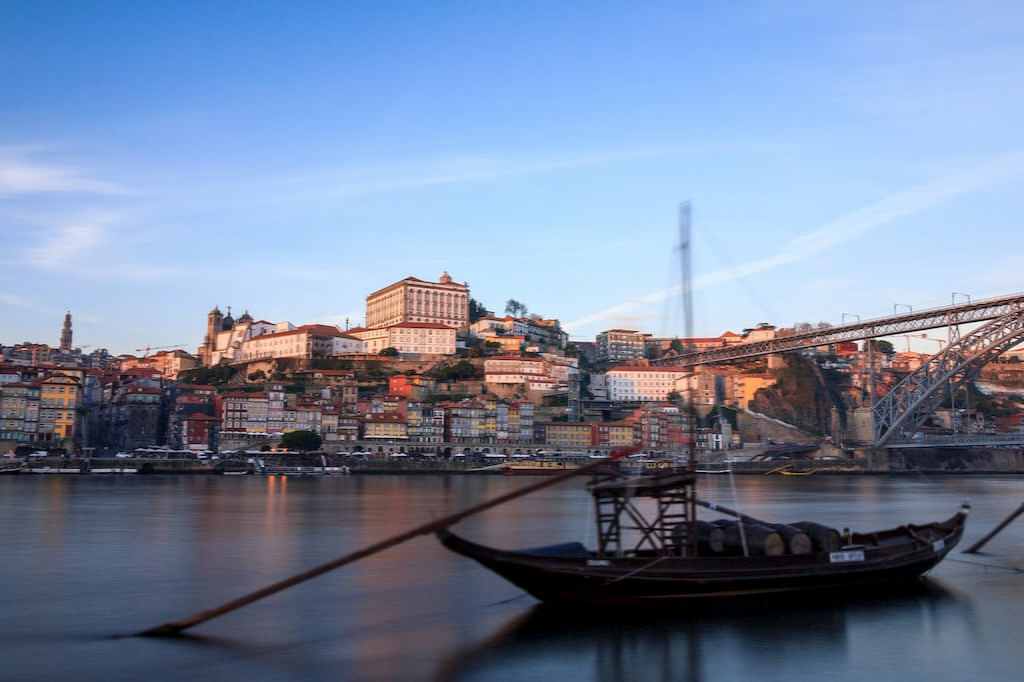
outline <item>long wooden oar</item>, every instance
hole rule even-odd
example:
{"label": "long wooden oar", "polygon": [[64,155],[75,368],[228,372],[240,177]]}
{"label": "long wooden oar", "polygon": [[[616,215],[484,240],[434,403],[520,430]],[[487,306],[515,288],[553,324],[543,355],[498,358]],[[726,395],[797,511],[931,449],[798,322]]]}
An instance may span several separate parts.
{"label": "long wooden oar", "polygon": [[637,448],[632,447],[614,451],[609,456],[544,479],[537,483],[514,491],[454,514],[429,522],[360,550],[346,555],[213,608],[136,633],[136,636],[166,636],[178,634],[185,630],[317,576],[404,542],[421,535],[425,535],[452,525],[474,514],[560,482],[574,476],[591,471],[637,451]]}
{"label": "long wooden oar", "polygon": [[970,554],[976,553],[991,539],[1000,532],[1016,518],[1024,512],[1024,504],[1022,504],[1008,516],[990,532],[963,552]]}

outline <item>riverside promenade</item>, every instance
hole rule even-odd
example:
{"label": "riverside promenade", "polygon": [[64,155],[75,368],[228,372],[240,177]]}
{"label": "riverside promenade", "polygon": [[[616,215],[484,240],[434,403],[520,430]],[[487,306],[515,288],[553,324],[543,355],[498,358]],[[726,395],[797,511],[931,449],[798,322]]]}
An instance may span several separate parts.
{"label": "riverside promenade", "polygon": [[[92,457],[88,458],[52,456],[5,461],[1,474],[126,475],[152,475],[321,474],[457,474],[493,475],[505,473],[504,464],[509,459],[495,455],[478,455],[445,457],[397,454],[343,455],[328,453],[289,453],[252,452],[226,457]],[[878,474],[1024,474],[1024,452],[1017,450],[977,450],[940,451],[859,451],[823,456],[799,456],[771,459],[743,450],[729,451],[710,458],[702,458],[696,469],[702,474],[767,475],[792,476]],[[650,458],[663,466],[664,459]]]}

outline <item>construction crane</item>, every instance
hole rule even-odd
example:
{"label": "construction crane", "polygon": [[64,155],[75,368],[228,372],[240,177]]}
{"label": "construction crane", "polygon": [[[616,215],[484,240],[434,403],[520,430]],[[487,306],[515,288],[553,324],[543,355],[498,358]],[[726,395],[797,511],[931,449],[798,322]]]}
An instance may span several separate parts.
{"label": "construction crane", "polygon": [[173,348],[180,348],[186,346],[186,344],[173,344],[175,345],[153,346],[147,346],[143,348],[138,348],[134,350],[137,352],[144,352],[144,357],[148,357],[149,351],[154,349],[157,350]]}

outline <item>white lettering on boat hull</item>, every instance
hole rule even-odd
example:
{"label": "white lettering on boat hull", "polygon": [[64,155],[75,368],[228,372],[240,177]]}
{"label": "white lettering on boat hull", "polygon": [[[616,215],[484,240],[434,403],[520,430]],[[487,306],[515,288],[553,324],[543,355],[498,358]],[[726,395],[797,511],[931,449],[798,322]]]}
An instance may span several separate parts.
{"label": "white lettering on boat hull", "polygon": [[865,560],[864,550],[853,550],[849,551],[830,552],[830,563],[861,562]]}

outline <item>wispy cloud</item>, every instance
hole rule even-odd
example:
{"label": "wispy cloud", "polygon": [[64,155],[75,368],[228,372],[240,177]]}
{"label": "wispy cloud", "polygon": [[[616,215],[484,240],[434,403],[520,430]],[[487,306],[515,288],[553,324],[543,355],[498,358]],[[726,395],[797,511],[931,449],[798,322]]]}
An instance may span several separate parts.
{"label": "wispy cloud", "polygon": [[553,172],[568,169],[672,156],[683,152],[675,149],[637,148],[543,155],[516,158],[481,155],[450,155],[419,162],[363,168],[336,177],[338,193],[365,193],[426,186],[480,181]]}
{"label": "wispy cloud", "polygon": [[632,148],[534,155],[508,156],[481,154],[451,154],[421,159],[399,159],[391,161],[360,161],[341,169],[303,171],[268,176],[244,183],[234,184],[207,183],[190,191],[194,196],[205,194],[213,201],[235,205],[260,205],[285,202],[318,200],[335,201],[357,197],[426,187],[480,182],[610,164],[670,157],[688,153],[695,153],[696,149],[667,147],[653,148]]}
{"label": "wispy cloud", "polygon": [[8,292],[0,291],[0,304],[31,310],[39,312],[49,313],[50,311],[44,307],[25,297],[14,294]]}
{"label": "wispy cloud", "polygon": [[22,255],[25,263],[31,266],[47,269],[58,269],[80,260],[92,249],[105,241],[109,223],[109,218],[105,216],[96,216],[91,219],[84,219],[61,227],[49,234],[42,237],[36,244],[25,249]]}
{"label": "wispy cloud", "polygon": [[112,182],[87,177],[78,169],[72,166],[43,162],[33,158],[27,158],[26,151],[20,148],[0,147],[0,198],[12,196],[47,193],[125,194],[126,189]]}
{"label": "wispy cloud", "polygon": [[[818,229],[793,239],[781,250],[764,258],[695,278],[692,285],[695,290],[808,260],[870,231],[904,217],[925,211],[942,203],[1019,175],[1024,171],[1024,150],[999,157],[988,163],[918,186],[852,212]],[[649,294],[594,313],[564,325],[568,331],[606,320],[622,320],[632,311],[659,302],[670,296],[679,296],[680,286],[676,286]]]}
{"label": "wispy cloud", "polygon": [[160,269],[134,258],[119,258],[113,255],[127,250],[141,238],[136,232],[126,229],[137,216],[138,211],[125,205],[125,197],[134,193],[121,184],[95,178],[77,166],[49,160],[61,152],[52,147],[39,146],[0,146],[0,210],[4,219],[0,231],[0,265],[89,277],[117,277],[135,280],[155,279],[160,276]]}

